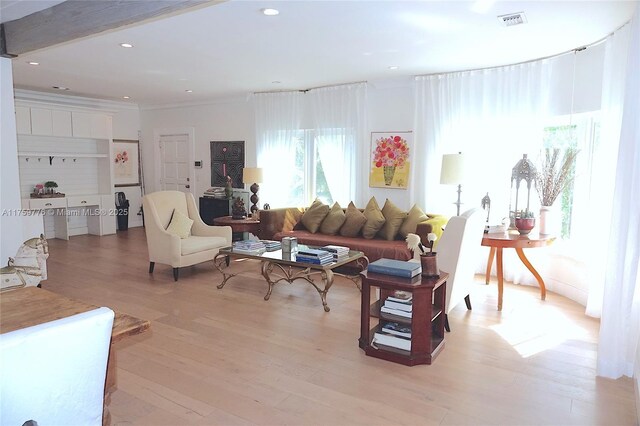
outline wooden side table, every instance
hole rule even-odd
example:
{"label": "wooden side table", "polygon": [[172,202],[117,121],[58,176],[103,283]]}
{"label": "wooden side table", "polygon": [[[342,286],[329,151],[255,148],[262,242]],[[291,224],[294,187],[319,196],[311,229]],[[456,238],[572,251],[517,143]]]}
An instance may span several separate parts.
{"label": "wooden side table", "polygon": [[251,233],[258,236],[260,231],[260,220],[251,218],[241,219],[233,219],[232,216],[224,216],[213,219],[214,225],[221,226],[230,226],[232,229],[233,237],[233,241],[236,241],[246,239],[245,233]]}
{"label": "wooden side table", "polygon": [[503,299],[503,285],[504,281],[503,270],[503,248],[514,248],[519,258],[536,279],[540,288],[542,301],[546,299],[546,288],[543,279],[526,257],[523,251],[524,248],[545,247],[550,245],[554,242],[555,237],[550,235],[533,233],[526,235],[521,235],[516,231],[511,231],[504,233],[489,233],[484,235],[481,245],[490,247],[490,252],[487,265],[486,274],[486,284],[489,284],[491,269],[495,255],[496,259],[498,284],[498,311],[502,311]]}
{"label": "wooden side table", "polygon": [[[430,364],[444,347],[444,337],[446,285],[448,274],[440,271],[440,278],[430,278],[422,277],[416,282],[409,279],[361,271],[362,281],[361,306],[361,331],[358,345],[365,351],[366,355],[410,366],[422,364]],[[397,322],[411,327],[411,351],[388,347],[374,346],[372,342],[375,333],[380,332],[384,322]],[[398,290],[412,293],[412,318],[388,317],[386,313],[381,313],[380,309],[384,304],[385,299]],[[379,299],[371,300],[372,287],[379,289]]]}

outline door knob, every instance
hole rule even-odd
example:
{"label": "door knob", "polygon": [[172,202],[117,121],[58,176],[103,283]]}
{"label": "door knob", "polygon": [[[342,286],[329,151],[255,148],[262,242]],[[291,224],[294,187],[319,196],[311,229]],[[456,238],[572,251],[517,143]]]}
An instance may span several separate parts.
{"label": "door knob", "polygon": [[185,185],[185,188],[190,188],[190,185],[186,184],[188,185]]}

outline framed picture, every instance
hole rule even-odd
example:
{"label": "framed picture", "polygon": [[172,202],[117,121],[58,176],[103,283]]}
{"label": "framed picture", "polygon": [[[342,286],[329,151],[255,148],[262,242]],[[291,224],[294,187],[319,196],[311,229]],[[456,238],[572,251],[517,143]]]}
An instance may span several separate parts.
{"label": "framed picture", "polygon": [[411,154],[413,145],[412,132],[406,131],[404,132],[371,132],[371,139],[370,169],[369,180],[369,186],[373,188],[407,189],[410,176],[410,170]]}
{"label": "framed picture", "polygon": [[113,144],[114,182],[114,187],[140,186],[141,179],[140,174],[139,141],[135,140],[121,140],[114,139]]}
{"label": "framed picture", "polygon": [[233,188],[240,188],[244,189],[244,184],[242,180],[242,175],[245,162],[245,150],[244,141],[210,141],[211,163],[211,187],[224,187],[226,184],[226,176],[231,177]]}

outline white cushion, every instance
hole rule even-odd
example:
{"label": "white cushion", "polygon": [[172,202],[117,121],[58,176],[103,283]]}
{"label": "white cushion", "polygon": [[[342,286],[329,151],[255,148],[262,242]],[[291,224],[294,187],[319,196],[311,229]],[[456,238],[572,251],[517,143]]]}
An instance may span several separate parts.
{"label": "white cushion", "polygon": [[174,210],[172,218],[169,225],[166,230],[170,233],[174,234],[178,236],[182,239],[188,238],[191,233],[191,228],[194,222],[194,221],[184,214],[178,210]]}
{"label": "white cushion", "polygon": [[220,237],[208,237],[190,236],[187,238],[181,240],[181,255],[183,256],[187,255],[212,249],[220,248],[225,247],[229,245],[226,238]]}

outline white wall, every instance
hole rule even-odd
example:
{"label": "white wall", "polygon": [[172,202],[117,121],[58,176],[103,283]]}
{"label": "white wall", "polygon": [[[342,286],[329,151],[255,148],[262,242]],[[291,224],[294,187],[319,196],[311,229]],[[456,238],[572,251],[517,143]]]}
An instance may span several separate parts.
{"label": "white wall", "polygon": [[17,250],[24,240],[23,236],[21,216],[7,214],[8,209],[18,211],[21,207],[20,191],[18,183],[19,177],[17,150],[17,142],[12,71],[12,64],[10,59],[0,57],[0,118],[1,122],[0,145],[0,212],[4,212],[0,218],[0,232],[1,236],[0,253],[0,264],[5,266],[9,256],[15,256]]}

